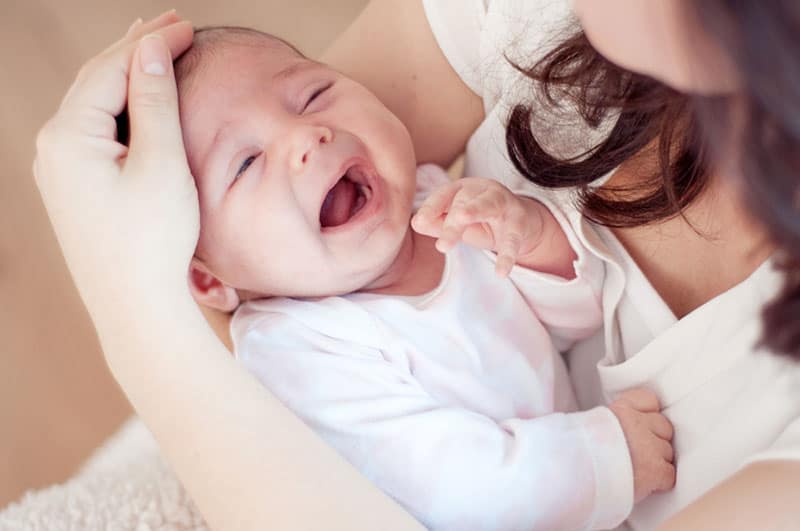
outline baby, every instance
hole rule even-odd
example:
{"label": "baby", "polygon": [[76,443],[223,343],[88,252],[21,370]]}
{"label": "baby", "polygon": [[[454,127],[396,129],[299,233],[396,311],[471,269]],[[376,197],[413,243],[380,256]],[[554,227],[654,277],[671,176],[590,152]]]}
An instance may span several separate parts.
{"label": "baby", "polygon": [[176,62],[185,146],[199,194],[202,229],[189,277],[193,293],[200,304],[235,313],[230,327],[238,360],[373,482],[433,529],[574,529],[614,527],[628,515],[634,501],[670,485],[672,472],[671,427],[651,392],[629,391],[609,407],[579,412],[558,349],[593,332],[602,322],[596,286],[587,285],[580,272],[600,264],[576,262],[567,224],[542,203],[514,194],[494,180],[472,178],[451,181],[435,166],[416,167],[411,140],[403,124],[364,87],[324,65],[308,59],[281,39],[243,28],[213,28],[197,31],[193,47]]}

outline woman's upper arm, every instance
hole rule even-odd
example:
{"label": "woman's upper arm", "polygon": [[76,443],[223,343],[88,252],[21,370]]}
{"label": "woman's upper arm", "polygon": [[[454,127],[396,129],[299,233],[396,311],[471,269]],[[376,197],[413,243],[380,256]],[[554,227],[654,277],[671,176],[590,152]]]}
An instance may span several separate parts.
{"label": "woman's upper arm", "polygon": [[354,22],[332,45],[322,57],[324,61],[373,91],[407,126],[413,139],[418,163],[431,162],[447,167],[463,152],[467,141],[484,117],[482,99],[469,89],[450,65],[438,45],[426,17],[421,0],[372,0]]}
{"label": "woman's upper arm", "polygon": [[748,466],[701,497],[660,527],[658,531],[685,531],[717,529],[724,529],[728,531],[744,531],[761,530],[788,531],[798,529],[800,522],[800,461],[759,461]]}

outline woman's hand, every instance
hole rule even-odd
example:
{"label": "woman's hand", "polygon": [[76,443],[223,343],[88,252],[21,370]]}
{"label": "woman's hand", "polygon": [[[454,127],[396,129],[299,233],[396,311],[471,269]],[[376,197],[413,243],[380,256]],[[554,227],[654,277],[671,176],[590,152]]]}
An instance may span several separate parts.
{"label": "woman's hand", "polygon": [[[34,175],[67,264],[79,291],[100,332],[98,320],[114,312],[112,307],[122,303],[142,304],[137,294],[150,290],[186,289],[186,273],[199,234],[199,217],[196,190],[186,162],[178,116],[177,96],[171,60],[190,46],[192,38],[191,24],[168,12],[147,23],[135,22],[126,36],[84,65],[55,115],[47,122],[38,135]],[[124,111],[127,101],[130,120],[131,138],[129,148],[118,142],[115,117]]]}

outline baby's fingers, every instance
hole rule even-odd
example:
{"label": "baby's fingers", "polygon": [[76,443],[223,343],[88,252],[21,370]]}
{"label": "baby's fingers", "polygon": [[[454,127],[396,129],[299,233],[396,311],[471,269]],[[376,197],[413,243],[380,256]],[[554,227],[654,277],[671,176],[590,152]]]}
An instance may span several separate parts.
{"label": "baby's fingers", "polygon": [[510,273],[517,261],[522,243],[522,239],[518,231],[509,231],[501,236],[498,240],[497,245],[496,274],[502,278],[507,277]]}
{"label": "baby's fingers", "polygon": [[462,238],[464,233],[469,226],[468,224],[461,222],[451,213],[449,213],[443,224],[441,232],[435,244],[437,250],[443,253],[446,253],[456,246]]}
{"label": "baby's fingers", "polygon": [[503,198],[499,195],[495,189],[487,189],[470,198],[463,206],[461,215],[464,222],[472,224],[472,223],[495,222],[503,215]]}
{"label": "baby's fingers", "polygon": [[496,273],[503,278],[509,275],[513,267],[517,262],[521,252],[526,234],[526,217],[524,212],[519,212],[513,209],[507,209],[505,215],[499,217],[494,228],[495,238],[495,251],[497,256],[496,267]]}
{"label": "baby's fingers", "polygon": [[655,491],[663,492],[671,490],[675,486],[676,480],[676,469],[674,464],[665,461],[661,463],[659,470],[659,479],[656,485]]}
{"label": "baby's fingers", "polygon": [[446,252],[453,248],[462,238],[464,233],[470,225],[474,223],[474,214],[470,208],[474,198],[472,192],[465,188],[461,188],[455,195],[451,203],[443,222],[441,233],[435,247],[441,252]]}
{"label": "baby's fingers", "polygon": [[674,448],[672,444],[664,440],[660,439],[654,443],[656,446],[658,454],[668,463],[674,463]]}
{"label": "baby's fingers", "polygon": [[671,441],[674,434],[674,430],[670,421],[661,413],[647,413],[650,428],[653,433],[660,438],[666,441]]}
{"label": "baby's fingers", "polygon": [[441,234],[445,215],[448,211],[452,203],[454,198],[461,188],[461,183],[457,181],[443,186],[437,189],[429,195],[417,212],[412,218],[411,223],[413,229],[419,233],[433,237],[439,237]]}
{"label": "baby's fingers", "polygon": [[660,412],[661,408],[660,402],[657,395],[651,390],[644,388],[634,388],[626,391],[621,394],[618,399],[626,403],[635,409],[642,412],[652,412],[656,413]]}

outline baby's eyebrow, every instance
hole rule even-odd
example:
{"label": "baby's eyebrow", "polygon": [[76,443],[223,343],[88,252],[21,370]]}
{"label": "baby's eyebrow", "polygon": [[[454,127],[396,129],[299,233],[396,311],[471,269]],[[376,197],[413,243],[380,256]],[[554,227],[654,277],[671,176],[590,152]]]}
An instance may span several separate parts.
{"label": "baby's eyebrow", "polygon": [[289,65],[277,73],[273,77],[273,81],[278,82],[284,81],[305,70],[312,69],[319,67],[322,64],[306,59],[301,60]]}
{"label": "baby's eyebrow", "polygon": [[201,162],[200,167],[203,168],[203,173],[207,173],[209,171],[212,164],[221,155],[222,149],[230,140],[230,133],[232,124],[230,121],[226,121],[218,128],[207,149],[205,159]]}

